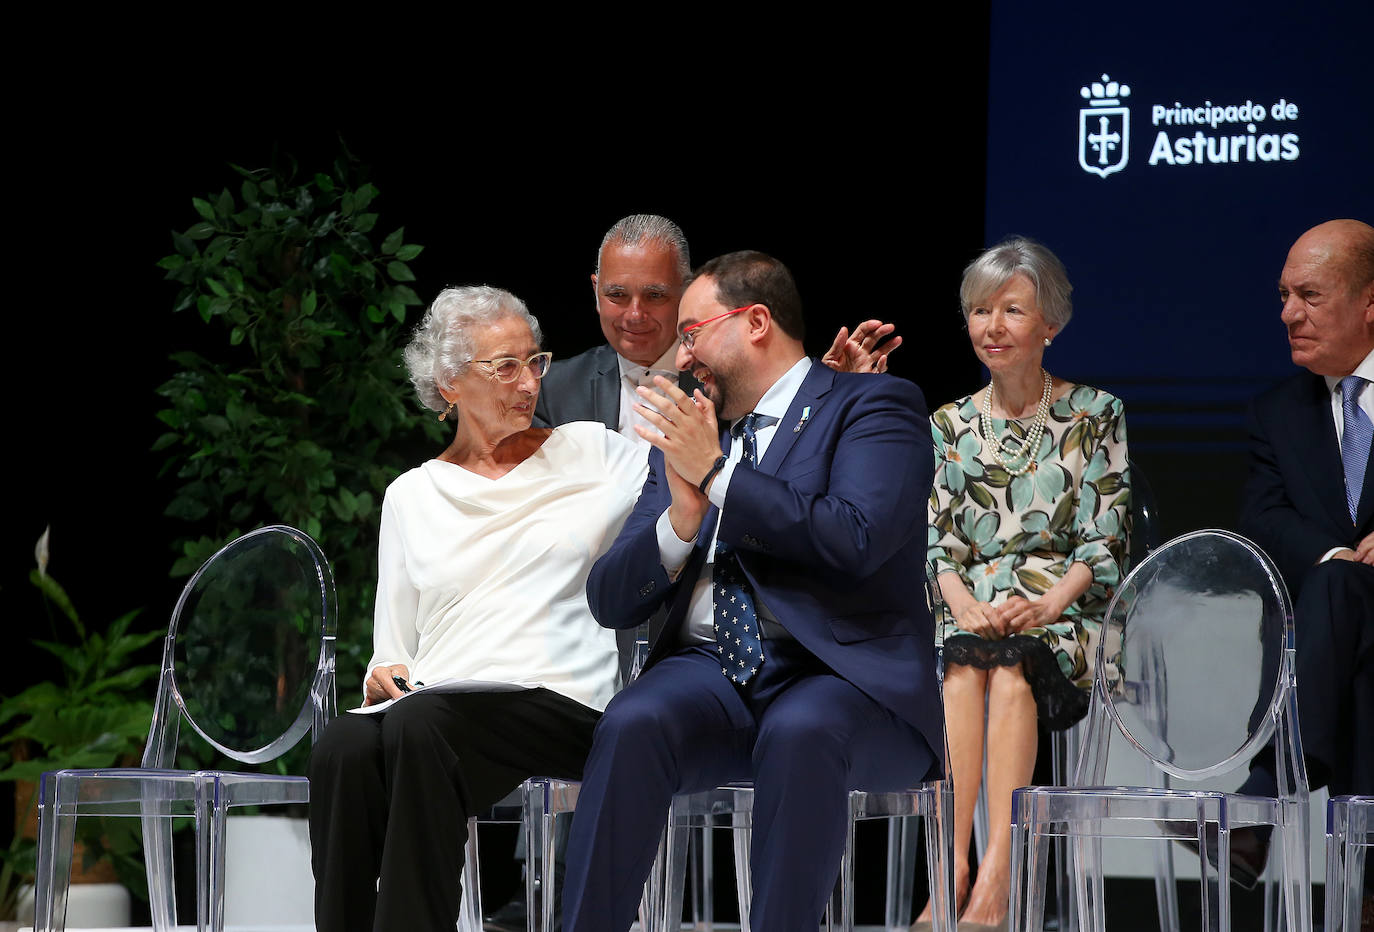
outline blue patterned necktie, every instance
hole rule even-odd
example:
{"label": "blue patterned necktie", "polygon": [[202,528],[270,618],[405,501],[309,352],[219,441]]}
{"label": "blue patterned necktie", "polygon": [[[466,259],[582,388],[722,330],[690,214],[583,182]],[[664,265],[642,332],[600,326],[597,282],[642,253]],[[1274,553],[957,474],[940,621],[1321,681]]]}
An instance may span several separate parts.
{"label": "blue patterned necktie", "polygon": [[1371,451],[1371,420],[1358,404],[1358,397],[1367,380],[1357,375],[1351,375],[1341,379],[1343,424],[1342,443],[1342,458],[1344,467],[1347,502],[1352,521],[1356,520],[1363,482]]}
{"label": "blue patterned necktie", "polygon": [[[718,538],[715,547],[713,582],[713,625],[722,673],[738,684],[744,684],[756,673],[764,658],[753,593],[743,573],[734,549]],[[739,439],[742,445],[742,456],[736,468],[754,468],[756,464],[756,429],[774,421],[752,412],[740,421]]]}

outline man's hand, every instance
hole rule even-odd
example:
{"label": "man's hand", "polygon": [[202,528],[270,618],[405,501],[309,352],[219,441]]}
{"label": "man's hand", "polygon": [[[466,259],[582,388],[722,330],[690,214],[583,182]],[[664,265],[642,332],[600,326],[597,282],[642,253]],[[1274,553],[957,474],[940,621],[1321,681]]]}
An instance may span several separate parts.
{"label": "man's hand", "polygon": [[407,666],[398,664],[389,666],[379,665],[371,670],[365,682],[365,696],[363,705],[368,706],[391,699],[399,698],[403,693],[392,680],[393,675],[409,681],[409,672]]}
{"label": "man's hand", "polygon": [[888,356],[902,344],[902,336],[895,336],[879,347],[895,330],[895,325],[871,319],[858,324],[851,335],[848,328],[841,327],[828,351],[822,358],[822,362],[836,371],[858,373],[886,372],[888,362]]}
{"label": "man's hand", "polygon": [[1363,563],[1369,565],[1374,565],[1374,533],[1367,536],[1358,543],[1355,549],[1345,548],[1337,551],[1331,555],[1330,559],[1336,559]]}
{"label": "man's hand", "polygon": [[719,432],[713,404],[698,388],[690,398],[671,380],[657,375],[655,382],[659,391],[640,386],[637,390],[645,403],[637,406],[635,410],[662,433],[635,424],[635,429],[640,436],[663,452],[666,476],[672,498],[670,517],[675,531],[682,540],[689,540],[694,536],[709,504],[699,485],[722,455]]}

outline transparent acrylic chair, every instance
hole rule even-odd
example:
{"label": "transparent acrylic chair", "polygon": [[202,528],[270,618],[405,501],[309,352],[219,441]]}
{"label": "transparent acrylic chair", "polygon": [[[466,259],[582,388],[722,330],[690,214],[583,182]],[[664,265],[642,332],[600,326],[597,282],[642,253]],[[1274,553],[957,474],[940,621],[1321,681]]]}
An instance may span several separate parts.
{"label": "transparent acrylic chair", "polygon": [[[1216,850],[1219,871],[1201,857],[1202,926],[1209,929],[1230,929],[1229,848],[1233,830],[1274,825],[1273,848],[1283,870],[1282,890],[1288,929],[1308,930],[1312,923],[1306,846],[1308,790],[1297,727],[1291,606],[1279,573],[1267,556],[1250,542],[1226,531],[1208,530],[1182,535],[1149,554],[1119,587],[1105,615],[1084,745],[1071,788],[1027,787],[1013,793],[1012,929],[1042,928],[1047,848],[1052,839],[1065,838],[1069,849],[1066,868],[1072,881],[1071,916],[1081,930],[1104,928],[1101,838],[1153,839],[1161,846],[1183,836]],[[1155,775],[1194,783],[1239,768],[1273,738],[1280,790],[1277,799],[1203,790],[1103,786],[1109,737],[1114,729],[1151,764]]]}
{"label": "transparent acrylic chair", "polygon": [[329,565],[313,539],[293,528],[272,525],[243,535],[212,556],[188,582],[172,614],[164,647],[157,699],[141,768],[45,772],[40,786],[38,855],[35,888],[35,929],[41,932],[64,929],[76,818],[93,815],[141,818],[153,928],[167,931],[176,925],[172,861],[172,818],[194,817],[196,837],[197,927],[200,932],[223,929],[225,816],[231,806],[308,802],[310,785],[304,776],[173,770],[182,717],[219,752],[244,763],[259,764],[280,756],[309,731],[317,735],[335,711],[334,684],[335,590]]}
{"label": "transparent acrylic chair", "polygon": [[1364,895],[1364,881],[1367,857],[1374,846],[1374,796],[1337,796],[1328,800],[1326,826],[1326,899],[1324,932],[1357,932],[1362,929],[1361,917]]}
{"label": "transparent acrylic chair", "polygon": [[[463,892],[458,925],[459,932],[483,932],[483,911],[480,888],[478,824],[520,824],[524,842],[525,860],[524,878],[527,926],[533,932],[555,929],[555,911],[558,895],[555,872],[549,866],[555,862],[556,822],[558,817],[574,812],[581,782],[535,776],[525,781],[489,811],[469,819],[462,883]],[[632,682],[639,674],[647,657],[649,644],[648,624],[641,624],[636,631],[632,645],[621,644],[622,674],[626,683]]]}
{"label": "transparent acrylic chair", "polygon": [[[849,794],[849,824],[837,885],[828,908],[827,928],[854,929],[855,837],[857,821],[882,818],[889,820],[885,929],[906,932],[913,917],[916,832],[911,817],[923,817],[927,856],[927,871],[935,930],[954,930],[955,917],[953,866],[953,782],[947,778],[921,783],[918,776],[912,788],[899,792],[870,792],[853,789]],[[707,838],[713,828],[732,828],[737,898],[742,932],[748,932],[752,892],[748,866],[752,831],[753,787],[747,783],[738,783],[675,797],[670,808],[666,830],[645,894],[648,929],[658,932],[678,932],[686,884],[689,837]],[[703,843],[701,884],[708,905],[711,884],[709,847]],[[934,615],[939,616],[938,590],[927,583],[926,595]],[[700,928],[712,929],[712,916],[707,906]],[[939,658],[941,649],[937,625],[935,649]],[[937,675],[942,676],[942,663],[936,662]]]}

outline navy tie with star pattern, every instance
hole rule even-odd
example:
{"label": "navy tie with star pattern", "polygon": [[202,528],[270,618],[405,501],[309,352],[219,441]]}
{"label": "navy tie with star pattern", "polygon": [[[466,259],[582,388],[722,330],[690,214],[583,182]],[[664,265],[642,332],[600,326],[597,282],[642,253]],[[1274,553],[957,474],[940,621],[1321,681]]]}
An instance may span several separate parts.
{"label": "navy tie with star pattern", "polygon": [[[713,585],[713,626],[722,672],[736,684],[745,684],[756,673],[764,658],[753,593],[743,573],[733,548],[717,537],[715,549]],[[756,464],[756,429],[764,416],[751,412],[742,419],[739,432],[742,454],[737,468],[754,468]]]}

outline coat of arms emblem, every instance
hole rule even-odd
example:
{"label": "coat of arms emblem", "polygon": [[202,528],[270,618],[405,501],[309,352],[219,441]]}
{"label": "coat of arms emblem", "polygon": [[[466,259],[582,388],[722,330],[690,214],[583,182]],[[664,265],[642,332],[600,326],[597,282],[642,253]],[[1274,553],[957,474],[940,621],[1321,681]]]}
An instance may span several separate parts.
{"label": "coat of arms emblem", "polygon": [[1078,158],[1081,169],[1104,178],[1123,169],[1128,162],[1130,118],[1129,108],[1121,105],[1121,99],[1130,96],[1130,87],[1109,79],[1105,73],[1101,79],[1081,88],[1079,93],[1089,104],[1079,111],[1079,131]]}

